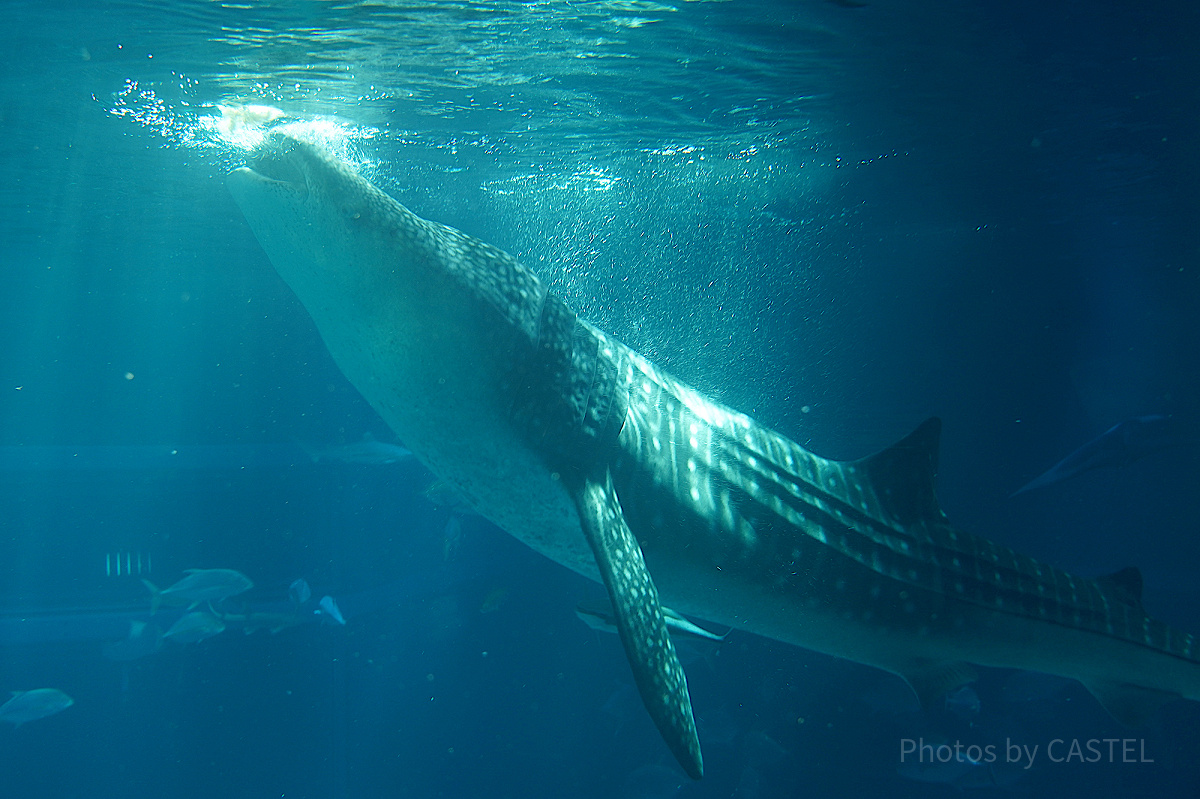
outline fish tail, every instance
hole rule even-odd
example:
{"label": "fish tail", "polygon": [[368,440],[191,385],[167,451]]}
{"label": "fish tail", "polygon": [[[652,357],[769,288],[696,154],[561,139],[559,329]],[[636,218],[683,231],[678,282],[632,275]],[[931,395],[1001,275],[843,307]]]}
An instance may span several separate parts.
{"label": "fish tail", "polygon": [[151,593],[151,615],[154,615],[158,610],[160,603],[160,591],[153,583],[148,580],[143,578],[142,581],[143,583]]}

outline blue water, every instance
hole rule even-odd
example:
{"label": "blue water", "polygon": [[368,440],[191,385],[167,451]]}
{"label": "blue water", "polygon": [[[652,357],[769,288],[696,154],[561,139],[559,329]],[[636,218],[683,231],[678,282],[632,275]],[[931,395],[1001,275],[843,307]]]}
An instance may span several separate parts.
{"label": "blue water", "polygon": [[[584,315],[693,385],[828,457],[855,458],[892,443],[933,413],[945,419],[938,496],[954,523],[1083,575],[1141,566],[1150,613],[1200,633],[1197,425],[1200,383],[1200,137],[1197,132],[1200,13],[1192,3],[797,1],[396,3],[6,2],[0,47],[0,691],[58,687],[76,700],[69,710],[0,734],[0,797],[40,797],[715,797],[1023,795],[1196,796],[1200,789],[1200,705],[1172,703],[1143,729],[1122,729],[1080,688],[989,670],[973,688],[979,699],[919,712],[893,676],[735,631],[723,646],[688,652],[686,665],[707,764],[703,782],[684,778],[640,706],[618,641],[583,626],[572,610],[601,589],[530,552],[484,521],[429,501],[430,476],[414,463],[375,466],[310,457],[314,450],[392,435],[337,371],[304,310],[273,271],[222,183],[244,154],[212,131],[218,104],[257,102],[325,123],[370,177],[419,214],[460,228],[516,254]],[[343,602],[348,625],[310,622],[275,634],[233,631],[127,662],[104,658],[104,647],[150,608],[141,576],[164,586],[194,567],[236,568],[255,580],[249,603],[281,604],[296,577]],[[1180,425],[1178,447],[1009,500],[1009,493],[1122,418],[1167,413]],[[900,761],[903,740],[1042,747],[1032,767],[913,772]],[[1136,738],[1140,762],[1052,763],[1043,752],[1053,739]],[[146,557],[144,574],[114,573],[117,552]]]}

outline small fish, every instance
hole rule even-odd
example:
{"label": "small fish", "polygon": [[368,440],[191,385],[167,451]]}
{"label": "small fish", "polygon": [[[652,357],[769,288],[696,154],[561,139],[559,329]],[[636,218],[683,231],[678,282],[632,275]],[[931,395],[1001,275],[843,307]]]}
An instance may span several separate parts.
{"label": "small fish", "polygon": [[932,740],[920,739],[919,744],[928,748],[902,755],[897,772],[902,777],[920,782],[949,785],[961,788],[992,783],[990,763],[983,755],[972,750],[956,749],[948,739],[938,738]]}
{"label": "small fish", "polygon": [[965,685],[945,695],[944,702],[945,709],[952,715],[968,722],[979,715],[981,710],[981,701],[976,691],[969,685]]}
{"label": "small fish", "polygon": [[12,723],[15,728],[26,722],[32,721],[50,716],[65,710],[74,704],[74,700],[62,691],[52,688],[42,688],[26,691],[14,691],[11,698],[0,707],[0,720]]}
{"label": "small fish", "polygon": [[181,643],[197,643],[220,633],[226,629],[225,623],[218,617],[206,611],[193,611],[185,615],[175,622],[163,636]]}
{"label": "small fish", "polygon": [[338,624],[344,626],[346,622],[340,611],[336,602],[333,597],[326,595],[320,600],[318,613],[322,613],[330,618]]}
{"label": "small fish", "polygon": [[[576,615],[590,627],[602,632],[617,633],[615,617],[611,604],[608,600],[580,602],[576,609]],[[724,641],[728,634],[719,635],[700,627],[673,610],[663,606],[662,610],[667,627],[674,633],[715,641]]]}
{"label": "small fish", "polygon": [[299,577],[289,585],[289,598],[294,605],[301,605],[309,601],[312,595],[311,588],[305,579]]}
{"label": "small fish", "polygon": [[482,601],[479,609],[481,614],[489,614],[495,612],[500,609],[509,596],[510,592],[507,588],[501,587],[492,590],[486,595]]}
{"label": "small fish", "polygon": [[214,602],[243,593],[253,587],[252,581],[240,572],[229,569],[188,569],[187,576],[161,592],[152,582],[142,579],[144,583],[151,593],[151,612],[155,613],[162,602],[177,605],[186,605],[191,610],[204,601]]}
{"label": "small fish", "polygon": [[1013,785],[1029,774],[1029,760],[1006,758],[1002,743],[999,747],[994,744],[972,746],[940,736],[908,741],[909,746],[918,747],[910,751],[902,750],[901,763],[897,771],[900,776],[920,782],[948,785],[958,790],[983,789],[993,790]]}
{"label": "small fish", "polygon": [[124,662],[136,660],[156,653],[161,649],[163,638],[163,631],[155,623],[136,620],[131,620],[129,634],[125,639],[106,645],[104,649],[104,656],[110,660]]}

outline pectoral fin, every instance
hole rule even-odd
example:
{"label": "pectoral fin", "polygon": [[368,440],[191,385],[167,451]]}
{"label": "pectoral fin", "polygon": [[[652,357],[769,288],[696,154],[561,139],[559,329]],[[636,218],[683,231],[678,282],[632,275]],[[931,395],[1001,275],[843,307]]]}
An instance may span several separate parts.
{"label": "pectoral fin", "polygon": [[923,708],[928,709],[936,706],[945,695],[975,680],[978,676],[977,670],[969,664],[958,662],[919,661],[908,665],[899,672],[916,694]]}
{"label": "pectoral fin", "polygon": [[703,774],[702,758],[684,673],[670,639],[656,588],[646,566],[638,543],[625,521],[609,474],[606,469],[602,476],[587,478],[574,495],[581,523],[613,605],[617,629],[645,706],[668,746],[689,776],[698,780]]}

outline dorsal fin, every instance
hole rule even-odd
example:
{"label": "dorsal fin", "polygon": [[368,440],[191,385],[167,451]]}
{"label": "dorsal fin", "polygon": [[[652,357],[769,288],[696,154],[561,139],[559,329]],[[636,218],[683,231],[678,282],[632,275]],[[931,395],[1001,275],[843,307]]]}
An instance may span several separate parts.
{"label": "dorsal fin", "polygon": [[1111,574],[1095,578],[1095,582],[1107,591],[1131,605],[1141,609],[1143,586],[1143,577],[1138,567],[1127,567]]}
{"label": "dorsal fin", "polygon": [[866,474],[885,510],[898,522],[905,525],[920,521],[942,520],[944,516],[938,504],[934,485],[937,468],[941,422],[939,417],[930,417],[907,436],[889,448],[854,462],[852,466]]}

